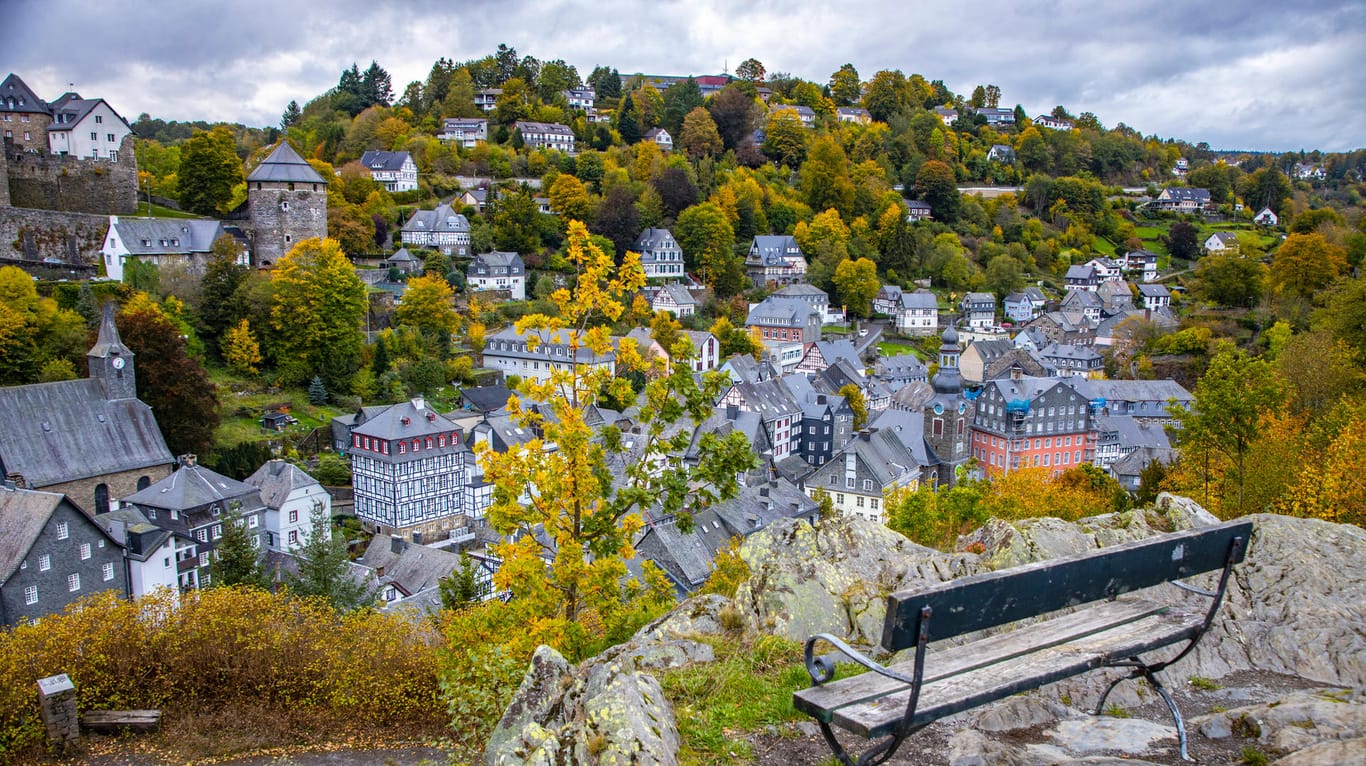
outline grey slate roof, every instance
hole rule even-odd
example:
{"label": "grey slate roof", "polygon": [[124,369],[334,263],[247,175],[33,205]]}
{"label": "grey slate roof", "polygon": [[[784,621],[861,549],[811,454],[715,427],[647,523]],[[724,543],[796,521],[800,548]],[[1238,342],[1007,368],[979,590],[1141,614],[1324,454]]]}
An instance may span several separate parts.
{"label": "grey slate roof", "polygon": [[395,584],[408,596],[439,586],[439,581],[460,566],[461,558],[459,554],[452,551],[405,543],[401,543],[402,550],[398,553],[393,552],[393,538],[386,534],[375,535],[367,547],[360,561],[365,566],[378,571],[382,568],[383,574],[377,576],[381,582]]}
{"label": "grey slate roof", "polygon": [[401,248],[384,261],[390,265],[405,264],[416,264],[421,262],[417,257],[412,254],[405,248]]}
{"label": "grey slate roof", "polygon": [[796,298],[770,296],[754,306],[746,317],[746,325],[760,325],[774,327],[803,328],[807,326],[809,315],[819,312],[812,304]]}
{"label": "grey slate roof", "polygon": [[796,283],[785,286],[770,295],[781,298],[816,298],[818,302],[828,302],[828,293],[815,286],[808,283]]}
{"label": "grey slate roof", "polygon": [[219,474],[198,464],[181,466],[168,476],[127,497],[123,501],[145,507],[183,511],[215,503],[241,499],[260,495],[256,487]]}
{"label": "grey slate roof", "polygon": [[921,289],[913,292],[902,292],[900,299],[900,306],[904,309],[932,309],[937,310],[938,306],[938,302],[936,296],[930,291]]}
{"label": "grey slate roof", "polygon": [[[514,252],[493,251],[475,255],[467,270],[469,277],[490,275],[497,276],[516,276],[524,273],[523,261],[520,255]],[[486,271],[480,272],[481,267]]]}
{"label": "grey slate roof", "polygon": [[286,461],[277,459],[266,462],[246,479],[245,483],[257,487],[260,491],[261,499],[269,508],[280,509],[294,490],[312,486],[321,486],[319,482],[300,468]]}
{"label": "grey slate roof", "polygon": [[0,583],[5,583],[18,568],[39,537],[45,525],[64,498],[63,494],[0,487]]}
{"label": "grey slate roof", "polygon": [[[459,430],[458,426],[426,405],[425,400],[417,399],[394,404],[352,429],[353,434],[389,441],[446,434]],[[392,453],[388,455],[369,453],[371,458],[381,460],[389,459],[402,463],[402,456]],[[441,452],[469,450],[462,440],[458,444],[435,450]],[[421,454],[430,454],[427,449]]]}
{"label": "grey slate roof", "polygon": [[513,393],[507,386],[498,385],[477,387],[466,387],[461,389],[461,396],[469,408],[482,412],[492,412],[504,409]]}
{"label": "grey slate roof", "polygon": [[[564,355],[558,358],[567,361],[569,352],[569,336],[566,331],[528,331],[525,335],[517,332],[515,326],[508,326],[487,337],[484,352],[484,356],[506,357],[544,361],[557,359],[554,353],[557,347],[564,349]],[[599,364],[614,359],[615,354],[611,351],[600,357],[591,349],[581,345],[576,352],[575,361],[584,364]],[[541,339],[539,345],[532,351],[527,346],[527,339],[533,335]]]}
{"label": "grey slate roof", "polygon": [[[790,235],[758,235],[754,238],[747,261],[748,265],[776,266],[783,266],[786,262],[788,248],[798,248],[795,239]],[[792,257],[801,257],[800,248]]]}
{"label": "grey slate roof", "polygon": [[18,75],[11,73],[0,83],[0,113],[28,113],[51,114],[52,110],[46,101],[36,95]]}
{"label": "grey slate roof", "polygon": [[443,233],[449,232],[462,233],[470,233],[470,225],[464,215],[455,212],[450,205],[443,204],[432,210],[417,210],[413,215],[403,226],[403,231],[410,232]]}
{"label": "grey slate roof", "polygon": [[[77,94],[73,92],[67,92],[49,105],[53,116],[52,124],[48,128],[49,132],[71,130],[95,108],[101,103],[108,103],[101,99],[83,99]],[[131,129],[126,120],[114,110],[110,108],[124,125]]]}
{"label": "grey slate roof", "polygon": [[111,222],[111,227],[131,255],[159,255],[193,253],[208,253],[217,239],[226,233],[222,223],[216,220],[194,219],[123,218]]}
{"label": "grey slate roof", "polygon": [[662,292],[666,292],[677,306],[682,307],[691,306],[695,306],[697,302],[686,288],[678,284],[669,284],[662,287]]}
{"label": "grey slate roof", "polygon": [[383,151],[374,150],[364,152],[360,161],[367,168],[372,170],[393,171],[399,171],[410,157],[409,153],[405,151]]}
{"label": "grey slate roof", "polygon": [[329,182],[320,175],[285,141],[281,141],[271,153],[247,175],[246,182],[305,183],[320,183],[325,185]]}
{"label": "grey slate roof", "polygon": [[1138,292],[1144,297],[1165,297],[1170,298],[1171,294],[1169,290],[1163,285],[1155,283],[1141,283],[1137,285]]}
{"label": "grey slate roof", "polygon": [[[149,406],[136,399],[108,400],[99,380],[85,379],[0,388],[0,468],[5,473],[21,473],[30,487],[41,487],[88,477],[170,464],[174,461]],[[106,346],[112,343],[101,336]]]}
{"label": "grey slate roof", "polygon": [[1176,381],[1168,379],[1157,380],[1085,379],[1075,379],[1073,385],[1077,391],[1089,399],[1103,398],[1110,402],[1159,402],[1164,404],[1170,399],[1175,399],[1181,403],[1190,403],[1193,399],[1193,395]]}

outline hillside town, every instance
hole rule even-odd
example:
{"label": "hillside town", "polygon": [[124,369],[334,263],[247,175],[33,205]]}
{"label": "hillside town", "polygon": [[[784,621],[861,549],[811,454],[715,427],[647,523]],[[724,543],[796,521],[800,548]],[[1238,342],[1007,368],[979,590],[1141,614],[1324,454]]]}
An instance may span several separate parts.
{"label": "hillside town", "polygon": [[[585,79],[562,61],[529,63],[504,47],[484,61],[437,63],[430,78],[396,93],[379,64],[344,70],[338,86],[303,106],[291,101],[278,128],[167,123],[73,91],[45,100],[15,71],[0,81],[0,295],[0,627],[35,625],[95,596],[184,600],[223,585],[322,597],[342,612],[372,610],[421,626],[456,608],[532,602],[523,556],[539,560],[560,593],[559,617],[610,634],[645,594],[673,602],[711,591],[746,539],[798,520],[852,519],[907,534],[931,499],[1012,491],[1034,498],[1083,491],[1092,513],[1127,510],[1168,490],[1190,493],[1219,515],[1325,507],[1335,486],[1351,523],[1366,499],[1340,471],[1361,429],[1362,358],[1363,154],[1234,155],[1100,125],[1095,115],[1006,107],[994,85],[964,97],[918,75],[834,73],[828,86],[765,73],[754,59],[723,75],[622,75],[604,66]],[[997,510],[985,506],[939,524],[927,545],[956,543]],[[564,552],[605,568],[568,587],[560,581]],[[595,605],[589,583],[624,593],[611,607]],[[570,488],[590,485],[568,528]]]}

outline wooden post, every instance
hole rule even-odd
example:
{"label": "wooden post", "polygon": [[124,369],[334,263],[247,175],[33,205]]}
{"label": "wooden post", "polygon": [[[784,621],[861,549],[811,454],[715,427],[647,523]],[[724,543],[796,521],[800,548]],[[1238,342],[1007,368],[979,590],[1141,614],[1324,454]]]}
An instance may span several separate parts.
{"label": "wooden post", "polygon": [[37,680],[42,720],[45,724],[49,740],[54,744],[65,747],[75,744],[80,738],[79,726],[74,685],[65,673]]}

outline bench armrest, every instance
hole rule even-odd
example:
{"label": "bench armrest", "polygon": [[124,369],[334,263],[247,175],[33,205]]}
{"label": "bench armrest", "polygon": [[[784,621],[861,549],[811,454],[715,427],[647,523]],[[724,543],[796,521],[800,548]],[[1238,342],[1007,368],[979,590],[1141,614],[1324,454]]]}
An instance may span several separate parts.
{"label": "bench armrest", "polygon": [[[833,679],[841,655],[851,661],[869,670],[889,678],[908,684],[915,684],[915,679],[892,670],[870,659],[838,638],[828,634],[816,634],[806,640],[804,652],[806,668],[815,685],[820,685]],[[834,647],[837,652],[820,655],[814,653],[815,644],[820,641],[825,641]]]}

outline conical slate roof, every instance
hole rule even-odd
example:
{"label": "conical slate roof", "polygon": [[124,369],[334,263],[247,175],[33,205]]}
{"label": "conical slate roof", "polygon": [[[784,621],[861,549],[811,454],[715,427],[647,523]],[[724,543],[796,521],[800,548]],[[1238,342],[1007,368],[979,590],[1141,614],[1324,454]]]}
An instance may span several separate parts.
{"label": "conical slate roof", "polygon": [[247,176],[247,182],[273,182],[318,183],[327,184],[327,180],[322,177],[284,140]]}
{"label": "conical slate roof", "polygon": [[88,356],[101,357],[108,357],[112,352],[130,358],[134,355],[131,350],[121,342],[115,320],[115,305],[113,301],[108,301],[104,305],[101,323],[99,328],[96,344],[88,351]]}

